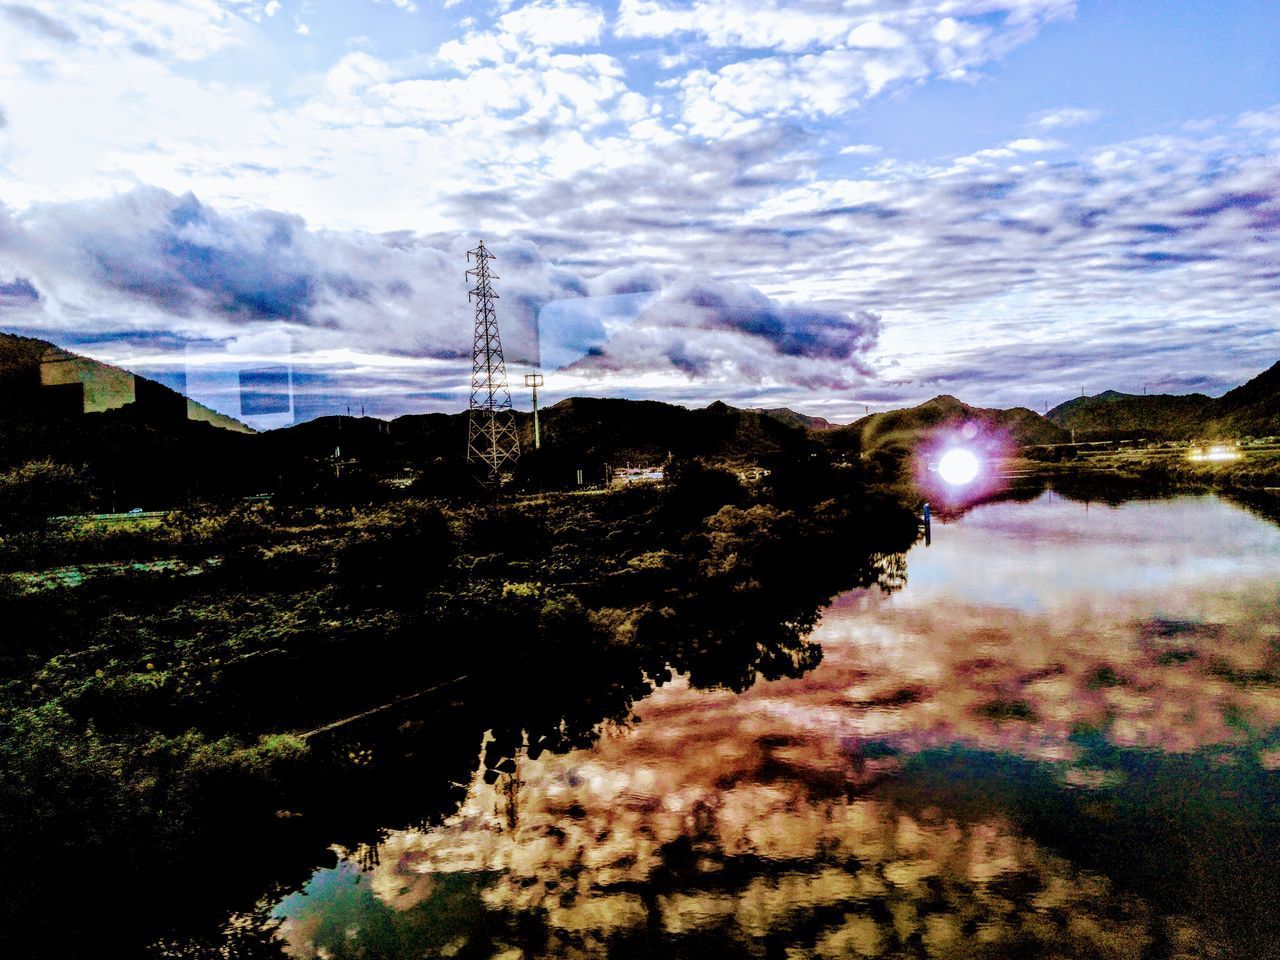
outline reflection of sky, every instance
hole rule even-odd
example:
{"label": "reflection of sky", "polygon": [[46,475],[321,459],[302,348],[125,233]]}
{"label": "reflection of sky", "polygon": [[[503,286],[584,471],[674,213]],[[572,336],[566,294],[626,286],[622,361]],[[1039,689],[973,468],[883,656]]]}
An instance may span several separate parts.
{"label": "reflection of sky", "polygon": [[277,331],[265,331],[251,336],[247,335],[224,343],[193,341],[187,345],[183,390],[189,398],[260,430],[288,426],[296,422],[292,375],[292,343],[289,334]]}
{"label": "reflection of sky", "polygon": [[1011,501],[980,506],[954,524],[934,524],[931,546],[917,546],[908,557],[909,589],[898,598],[899,603],[919,605],[962,601],[1011,606],[1027,612],[1096,601],[1101,597],[1166,592],[1176,589],[1231,584],[1272,577],[1280,567],[1280,530],[1214,497],[1185,497],[1159,501],[1129,503],[1118,509],[1096,504],[1088,505],[1049,492],[1031,506]]}
{"label": "reflection of sky", "polygon": [[657,296],[655,291],[642,292],[560,300],[544,305],[539,314],[538,321],[541,367],[544,371],[554,371],[570,365],[602,347],[616,332],[630,325]]}

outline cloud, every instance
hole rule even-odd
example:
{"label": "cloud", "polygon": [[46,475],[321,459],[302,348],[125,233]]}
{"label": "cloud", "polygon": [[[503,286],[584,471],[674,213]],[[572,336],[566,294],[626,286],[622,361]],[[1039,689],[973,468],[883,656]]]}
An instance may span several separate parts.
{"label": "cloud", "polygon": [[1031,122],[1035,126],[1044,130],[1052,130],[1063,129],[1088,124],[1096,121],[1101,115],[1100,111],[1093,109],[1068,107],[1042,112],[1034,115]]}
{"label": "cloud", "polygon": [[534,45],[551,47],[566,46],[580,46],[598,42],[605,20],[601,11],[589,5],[558,0],[550,2],[528,3],[500,17],[497,24],[501,30]]}
{"label": "cloud", "polygon": [[921,2],[905,4],[874,0],[854,5],[819,0],[801,7],[736,0],[696,0],[690,5],[672,5],[659,0],[622,0],[614,31],[623,38],[672,38],[693,35],[714,48],[761,52],[715,68],[695,68],[674,83],[680,92],[684,119],[696,135],[711,138],[742,130],[752,118],[804,116],[809,118],[834,117],[858,109],[864,102],[894,88],[936,76],[952,80],[969,79],[979,67],[1034,37],[1044,23],[1073,14],[1074,3],[1063,0],[995,0],[991,2]]}
{"label": "cloud", "polygon": [[14,23],[61,43],[75,43],[78,38],[77,33],[61,21],[30,6],[14,4],[0,4],[0,12]]}
{"label": "cloud", "polygon": [[16,303],[29,302],[36,302],[40,300],[40,294],[27,278],[18,276],[8,283],[0,281],[0,306],[10,305]]}
{"label": "cloud", "polygon": [[[615,17],[569,0],[474,5],[419,50],[379,33],[338,53],[282,35],[262,0],[33,1],[0,6],[0,62],[6,65],[1,163],[9,212],[0,216],[0,278],[27,278],[42,299],[6,302],[6,312],[66,337],[117,332],[115,360],[141,360],[128,335],[239,336],[262,324],[287,327],[310,356],[326,356],[369,389],[454,395],[453,366],[469,352],[470,313],[450,300],[464,249],[482,234],[500,249],[511,356],[537,358],[536,317],[559,300],[601,326],[569,346],[588,352],[574,387],[705,400],[723,396],[810,405],[838,418],[874,392],[916,400],[941,382],[970,399],[1019,401],[1018,384],[992,357],[1028,372],[1027,391],[1069,393],[1087,363],[1102,386],[1163,363],[1178,382],[1224,383],[1256,371],[1278,352],[1272,318],[1280,297],[1277,107],[1085,149],[1055,139],[1098,114],[1084,106],[1056,106],[958,152],[905,158],[872,142],[854,111],[875,98],[899,97],[920,83],[971,79],[1075,7],[1065,0],[807,0],[803,5],[721,0],[622,0]],[[218,56],[246,43],[280,53],[281,76],[228,77]],[[676,288],[699,279],[755,292],[714,321]],[[603,320],[582,303],[588,297],[617,298]],[[320,40],[331,31],[318,9],[306,13]]]}
{"label": "cloud", "polygon": [[781,303],[746,285],[687,278],[672,283],[657,296],[644,299],[638,317],[623,325],[568,369],[583,378],[616,375],[640,377],[672,373],[702,384],[712,382],[737,388],[745,384],[843,388],[865,381],[871,373],[861,358],[877,341],[880,318],[869,311],[845,312]]}
{"label": "cloud", "polygon": [[[412,389],[442,398],[440,405],[455,407],[465,400],[465,376],[469,370],[474,308],[465,299],[465,238],[313,230],[298,216],[261,209],[226,211],[155,188],[143,188],[103,201],[40,205],[7,222],[0,240],[0,275],[18,274],[0,287],[0,304],[39,304],[40,313],[22,318],[27,331],[63,342],[89,341],[107,359],[145,368],[189,360],[182,343],[251,342],[268,332],[289,334],[296,360],[318,389],[359,389],[375,395],[394,387],[404,393],[408,374],[419,377]],[[677,278],[651,270],[626,269],[588,278],[552,263],[533,242],[496,239],[491,245],[498,257],[500,320],[508,363],[515,368],[539,363],[539,319],[549,304],[578,304],[579,327],[560,325],[558,345],[570,359],[590,355],[573,375],[607,391],[615,376],[678,374],[736,386],[739,382],[805,384],[852,380],[867,374],[862,359],[878,334],[878,317],[781,303],[746,285]],[[600,328],[601,302],[637,295],[639,312],[620,328]]]}
{"label": "cloud", "polygon": [[211,0],[170,0],[162,4],[146,0],[114,0],[109,4],[85,0],[33,0],[32,4],[3,4],[0,10],[8,19],[61,44],[76,43],[90,48],[118,53],[125,50],[182,61],[196,61],[243,40],[245,23],[239,12],[248,11],[249,3]]}
{"label": "cloud", "polygon": [[[1280,189],[1276,151],[1263,128],[1256,141],[1200,135],[1146,137],[1067,154],[1061,144],[1033,137],[934,165],[900,164],[889,158],[860,178],[818,177],[821,157],[805,139],[754,131],[695,148],[681,141],[635,157],[629,166],[580,174],[570,188],[547,184],[493,209],[496,220],[540,232],[547,255],[664,272],[697,262],[727,270],[776,299],[817,303],[848,314],[867,309],[883,316],[880,338],[866,361],[899,384],[889,392],[907,402],[946,390],[977,401],[1034,404],[1078,393],[1079,382],[1138,390],[1155,372],[1217,390],[1273,364],[1280,346],[1271,318],[1280,302]],[[668,354],[692,370],[716,368],[702,353],[683,358],[683,344],[653,337],[645,350],[655,363]],[[851,386],[845,410],[864,388]]]}

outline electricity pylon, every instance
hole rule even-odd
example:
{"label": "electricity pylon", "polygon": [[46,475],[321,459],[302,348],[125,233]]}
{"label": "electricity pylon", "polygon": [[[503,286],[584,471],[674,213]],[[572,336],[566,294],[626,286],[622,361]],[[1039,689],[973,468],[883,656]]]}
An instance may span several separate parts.
{"label": "electricity pylon", "polygon": [[490,273],[488,262],[495,258],[481,241],[475,249],[467,252],[468,264],[474,258],[475,266],[466,271],[466,278],[475,278],[475,286],[468,291],[468,301],[476,303],[472,385],[469,413],[467,462],[484,464],[482,481],[489,483],[497,483],[519,458],[520,449],[493,300],[499,297],[492,289],[491,281],[499,278]]}

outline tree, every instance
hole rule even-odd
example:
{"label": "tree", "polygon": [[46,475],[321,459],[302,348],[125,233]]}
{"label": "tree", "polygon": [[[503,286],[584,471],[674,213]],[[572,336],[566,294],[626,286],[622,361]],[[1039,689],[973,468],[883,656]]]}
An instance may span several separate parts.
{"label": "tree", "polygon": [[47,459],[28,462],[0,474],[0,531],[36,530],[45,527],[53,515],[73,513],[84,510],[89,502],[89,486],[81,470]]}

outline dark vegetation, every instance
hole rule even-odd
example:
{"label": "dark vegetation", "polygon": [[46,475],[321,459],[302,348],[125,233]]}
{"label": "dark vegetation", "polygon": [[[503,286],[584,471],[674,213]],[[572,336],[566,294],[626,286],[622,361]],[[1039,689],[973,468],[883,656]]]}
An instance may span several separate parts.
{"label": "dark vegetation", "polygon": [[[675,671],[699,684],[744,689],[758,677],[796,676],[819,662],[821,649],[805,640],[825,600],[842,589],[881,578],[880,554],[904,550],[916,537],[916,517],[890,492],[875,492],[856,471],[817,456],[775,465],[767,481],[747,486],[732,472],[687,459],[671,463],[668,484],[604,493],[434,497],[376,484],[362,503],[355,483],[307,504],[299,496],[178,511],[128,524],[79,518],[7,525],[0,540],[0,611],[8,638],[0,653],[0,845],[6,849],[2,929],[11,955],[87,956],[106,931],[134,930],[139,951],[146,941],[186,942],[235,888],[262,893],[254,870],[224,860],[226,849],[272,848],[271,863],[324,835],[319,824],[392,791],[369,787],[382,776],[402,785],[423,777],[422,766],[405,772],[422,719],[394,710],[386,734],[410,739],[379,766],[343,732],[306,738],[306,731],[458,677],[476,699],[509,703],[512,719],[490,745],[494,770],[525,737],[534,751],[568,749],[591,741],[603,719],[626,720],[633,702]],[[0,482],[34,497],[45,475],[63,510],[84,493],[76,473],[54,463],[37,463],[7,474]],[[69,907],[51,895],[70,877],[95,891]],[[481,725],[453,761],[474,763]],[[441,748],[434,737],[429,765],[438,778]],[[370,823],[388,820],[385,802]]]}
{"label": "dark vegetation", "polygon": [[1109,391],[1094,396],[1075,398],[1047,412],[1047,419],[1067,430],[1075,430],[1079,440],[1146,438],[1151,439],[1211,439],[1276,436],[1280,431],[1280,362],[1217,399],[1200,394],[1180,395],[1135,395]]}

